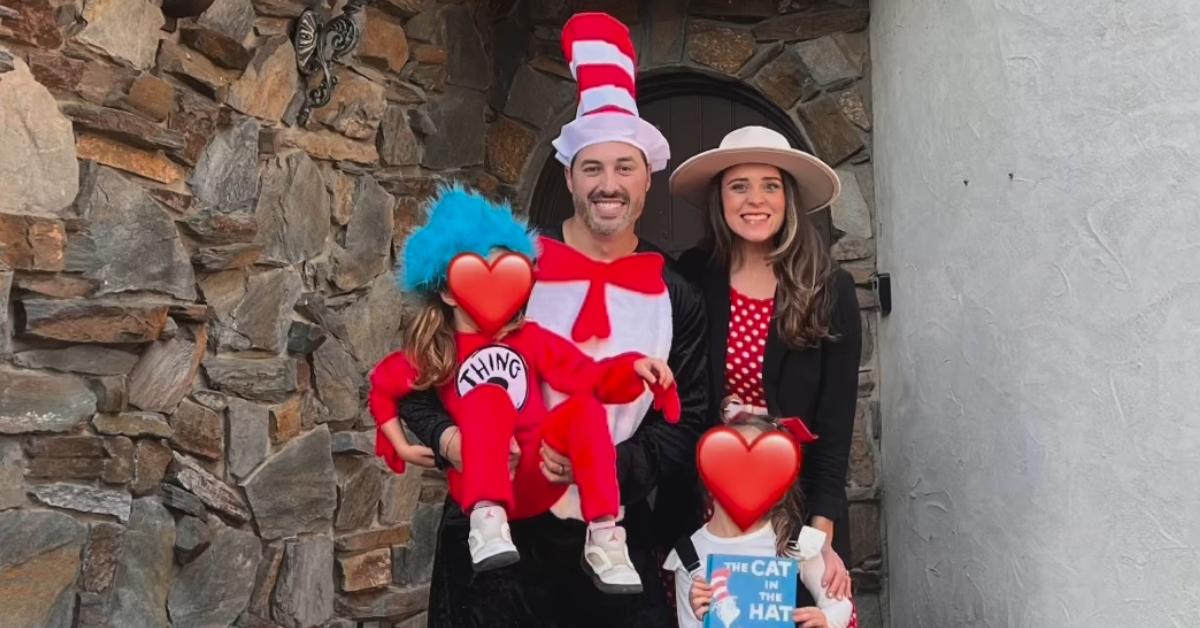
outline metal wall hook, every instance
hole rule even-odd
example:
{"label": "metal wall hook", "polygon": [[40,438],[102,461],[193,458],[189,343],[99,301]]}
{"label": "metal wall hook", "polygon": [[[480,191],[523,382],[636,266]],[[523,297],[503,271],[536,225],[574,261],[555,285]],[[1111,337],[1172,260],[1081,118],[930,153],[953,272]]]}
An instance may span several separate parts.
{"label": "metal wall hook", "polygon": [[[305,101],[298,114],[298,121],[301,126],[306,124],[313,109],[323,107],[329,103],[338,81],[332,70],[332,63],[340,61],[358,46],[361,35],[361,30],[355,17],[365,6],[373,4],[376,0],[349,0],[341,14],[322,24],[318,12],[310,9],[304,11],[297,20],[294,35],[294,43],[297,55],[297,64],[305,85]],[[308,85],[310,77],[317,74],[321,76],[318,85],[310,89]]]}

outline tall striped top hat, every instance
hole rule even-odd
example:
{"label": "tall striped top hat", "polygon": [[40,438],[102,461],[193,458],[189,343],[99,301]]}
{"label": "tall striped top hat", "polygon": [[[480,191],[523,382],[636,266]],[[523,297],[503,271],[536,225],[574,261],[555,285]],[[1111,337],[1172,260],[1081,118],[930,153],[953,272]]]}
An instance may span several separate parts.
{"label": "tall striped top hat", "polygon": [[576,14],[564,24],[562,39],[564,55],[578,84],[579,102],[575,119],[563,127],[560,136],[553,141],[557,159],[565,165],[570,165],[579,151],[597,143],[616,141],[631,144],[644,152],[652,171],[664,170],[671,156],[667,140],[655,126],[639,117],[636,96],[637,56],[627,27],[609,14],[594,12]]}

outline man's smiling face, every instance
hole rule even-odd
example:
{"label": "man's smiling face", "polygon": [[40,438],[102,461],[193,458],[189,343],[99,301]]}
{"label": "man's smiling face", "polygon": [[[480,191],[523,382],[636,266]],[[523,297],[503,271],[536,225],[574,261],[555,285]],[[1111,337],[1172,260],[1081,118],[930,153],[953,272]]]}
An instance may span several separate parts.
{"label": "man's smiling face", "polygon": [[589,146],[579,151],[567,172],[567,183],[572,195],[575,214],[595,235],[612,236],[633,228],[642,213],[651,181],[649,168],[641,149],[623,142],[605,142]]}

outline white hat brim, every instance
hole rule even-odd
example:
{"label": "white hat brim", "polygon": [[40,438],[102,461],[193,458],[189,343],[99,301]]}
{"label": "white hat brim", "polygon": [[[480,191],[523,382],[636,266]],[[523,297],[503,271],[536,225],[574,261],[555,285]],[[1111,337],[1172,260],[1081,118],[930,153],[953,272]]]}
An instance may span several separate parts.
{"label": "white hat brim", "polygon": [[811,213],[832,204],[841,193],[840,181],[835,171],[817,157],[795,149],[759,147],[740,148],[712,149],[695,155],[676,168],[670,177],[670,190],[672,195],[680,197],[700,208],[706,207],[709,187],[713,178],[728,168],[743,164],[765,164],[773,166],[792,175],[798,183],[798,209],[804,213]]}
{"label": "white hat brim", "polygon": [[634,146],[644,153],[653,173],[665,169],[670,159],[669,144],[657,127],[640,117],[624,113],[603,112],[580,117],[563,126],[560,135],[552,142],[558,161],[569,166],[577,153],[588,146],[605,142],[623,142]]}

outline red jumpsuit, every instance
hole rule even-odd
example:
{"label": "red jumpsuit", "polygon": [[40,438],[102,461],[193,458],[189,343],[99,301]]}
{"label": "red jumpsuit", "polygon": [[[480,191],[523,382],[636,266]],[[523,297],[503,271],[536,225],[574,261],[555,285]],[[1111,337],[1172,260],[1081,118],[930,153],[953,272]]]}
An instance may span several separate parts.
{"label": "red jumpsuit", "polygon": [[[632,367],[642,355],[626,354],[595,362],[570,342],[530,322],[501,339],[470,333],[456,333],[459,364],[452,379],[436,390],[462,435],[463,472],[448,470],[449,492],[467,513],[482,499],[503,505],[512,521],[545,513],[563,494],[567,487],[549,482],[539,470],[541,440],[571,459],[585,521],[617,515],[620,504],[615,451],[603,403],[629,403],[643,393],[646,387]],[[398,416],[398,401],[410,392],[416,371],[400,350],[381,361],[371,375],[370,409],[379,426]],[[382,432],[377,434],[377,452],[394,469],[402,473],[403,464]],[[570,397],[555,408],[547,411],[542,394],[542,380]],[[522,452],[513,481],[508,476],[508,442],[514,434]],[[655,393],[669,398],[677,393],[673,387]],[[679,408],[677,400],[667,408]]]}

